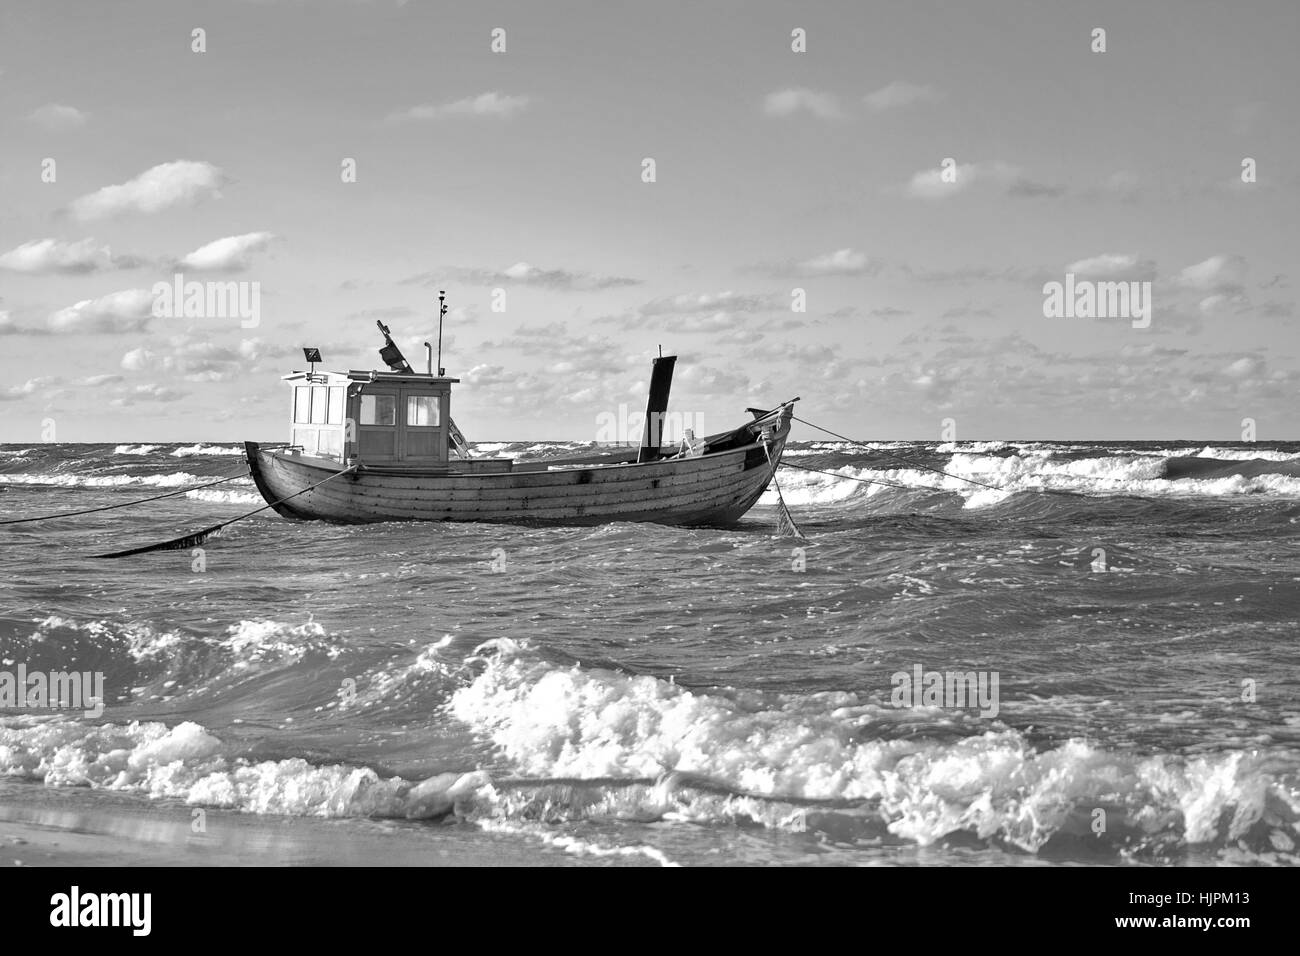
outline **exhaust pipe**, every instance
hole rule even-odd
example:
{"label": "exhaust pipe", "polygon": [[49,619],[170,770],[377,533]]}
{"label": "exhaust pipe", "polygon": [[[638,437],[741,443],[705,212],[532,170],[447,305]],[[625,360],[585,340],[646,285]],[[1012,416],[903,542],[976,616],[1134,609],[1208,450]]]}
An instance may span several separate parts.
{"label": "exhaust pipe", "polygon": [[663,420],[668,402],[676,356],[661,356],[653,360],[652,374],[646,411],[645,425],[637,462],[641,463],[657,460],[660,456],[663,433]]}
{"label": "exhaust pipe", "polygon": [[427,367],[427,374],[432,377],[433,373],[433,348],[430,342],[425,342],[424,345],[426,349]]}

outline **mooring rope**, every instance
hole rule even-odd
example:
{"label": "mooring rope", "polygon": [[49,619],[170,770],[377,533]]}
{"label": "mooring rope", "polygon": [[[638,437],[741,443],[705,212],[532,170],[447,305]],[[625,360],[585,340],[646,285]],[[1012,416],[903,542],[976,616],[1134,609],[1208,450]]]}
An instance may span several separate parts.
{"label": "mooring rope", "polygon": [[800,531],[784,501],[776,476],[776,469],[778,462],[773,462],[769,443],[765,437],[762,443],[771,468],[772,483],[777,495],[779,508],[778,513],[778,535],[787,536],[791,534],[799,539],[806,540],[806,536]]}
{"label": "mooring rope", "polygon": [[96,558],[119,558],[157,551],[172,550],[183,550],[196,547],[212,535],[232,524],[273,507],[307,492],[333,479],[355,471],[360,465],[352,465],[294,493],[249,512],[205,529],[177,538],[155,544],[117,552],[97,555]]}
{"label": "mooring rope", "polygon": [[798,465],[782,460],[780,466],[826,475],[831,477],[857,481],[870,484],[878,484],[888,487],[912,491],[914,487],[898,483],[882,481],[877,479],[868,479],[854,476],[844,475],[834,472]]}
{"label": "mooring rope", "polygon": [[248,476],[249,472],[245,470],[239,474],[230,476],[216,481],[146,498],[89,509],[59,513],[35,517],[0,520],[0,525],[7,525],[27,523],[90,514],[132,506],[186,494],[191,492]]}
{"label": "mooring rope", "polygon": [[[974,479],[954,474],[914,460],[895,455],[891,457],[898,461],[951,478],[964,481],[996,491],[1009,493],[1004,489],[994,485]],[[850,438],[800,418],[792,416],[794,420],[839,439],[854,444],[866,444],[866,442]],[[1041,489],[1051,494],[1052,489]]]}

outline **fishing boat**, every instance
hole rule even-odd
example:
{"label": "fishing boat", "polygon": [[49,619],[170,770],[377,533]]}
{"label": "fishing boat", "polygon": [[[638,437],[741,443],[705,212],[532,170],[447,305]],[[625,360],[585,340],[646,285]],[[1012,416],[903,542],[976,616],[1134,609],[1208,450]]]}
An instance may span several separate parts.
{"label": "fishing boat", "polygon": [[[391,338],[388,328],[378,323],[386,343],[379,351],[389,370],[315,372],[318,350],[304,350],[311,367],[282,377],[292,387],[290,437],[286,446],[271,448],[252,441],[244,442],[252,479],[270,507],[285,518],[346,523],[402,521],[456,521],[575,525],[625,521],[722,527],[734,523],[752,507],[771,482],[789,434],[796,398],[769,409],[748,408],[752,419],[731,430],[698,438],[687,432],[680,443],[664,445],[664,424],[676,356],[654,357],[641,445],[598,454],[531,460],[475,457],[451,416],[451,391],[461,380],[446,376],[439,351],[436,375],[431,344],[427,342],[428,368],[424,374],[413,370]],[[446,307],[441,296],[440,330]]]}

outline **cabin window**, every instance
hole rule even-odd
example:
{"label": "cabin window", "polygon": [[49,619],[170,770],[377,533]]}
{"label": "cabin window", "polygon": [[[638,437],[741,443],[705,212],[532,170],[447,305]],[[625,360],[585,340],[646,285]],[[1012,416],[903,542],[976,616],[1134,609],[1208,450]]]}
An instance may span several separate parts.
{"label": "cabin window", "polygon": [[303,386],[299,386],[294,388],[294,397],[295,401],[294,410],[294,423],[310,423],[310,388]]}
{"label": "cabin window", "polygon": [[424,426],[433,427],[439,425],[439,404],[437,396],[408,396],[406,410],[406,426]]}
{"label": "cabin window", "polygon": [[369,395],[363,394],[361,398],[360,425],[386,425],[390,426],[395,424],[395,395],[375,394]]}
{"label": "cabin window", "polygon": [[346,388],[339,386],[329,387],[328,424],[342,424],[344,416],[345,394]]}
{"label": "cabin window", "polygon": [[327,399],[327,388],[323,386],[316,386],[311,388],[311,424],[325,424],[328,404]]}

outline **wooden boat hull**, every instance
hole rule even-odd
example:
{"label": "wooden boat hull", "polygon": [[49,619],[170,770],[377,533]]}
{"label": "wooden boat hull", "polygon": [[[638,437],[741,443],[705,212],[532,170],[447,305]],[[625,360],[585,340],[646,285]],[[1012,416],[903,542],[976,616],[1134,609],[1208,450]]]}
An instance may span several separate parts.
{"label": "wooden boat hull", "polygon": [[455,469],[419,470],[360,467],[309,490],[304,490],[345,469],[337,462],[261,448],[257,442],[245,442],[252,477],[263,497],[285,518],[350,523],[401,521],[461,521],[536,524],[586,525],[620,521],[649,522],[673,525],[731,525],[747,512],[764,492],[780,459],[790,429],[790,408],[784,408],[769,429],[769,437],[691,458],[670,458],[639,464],[510,471],[493,474],[456,473]]}

